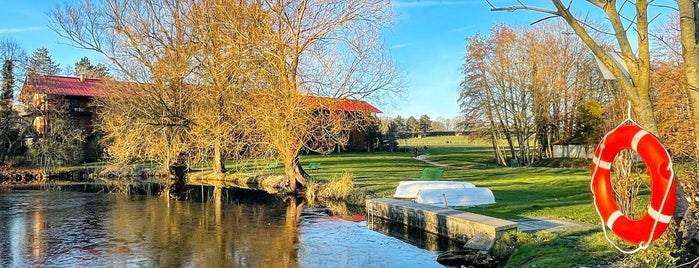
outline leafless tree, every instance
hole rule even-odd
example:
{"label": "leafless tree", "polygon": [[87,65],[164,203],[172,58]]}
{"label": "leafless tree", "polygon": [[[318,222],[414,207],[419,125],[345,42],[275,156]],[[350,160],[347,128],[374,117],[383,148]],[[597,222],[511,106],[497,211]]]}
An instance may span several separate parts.
{"label": "leafless tree", "polygon": [[[566,30],[563,24],[546,23],[531,29],[514,28],[504,25],[494,26],[488,39],[477,37],[470,38],[464,65],[465,78],[462,84],[461,106],[472,119],[479,118],[490,131],[489,135],[496,149],[496,159],[500,158],[496,143],[501,135],[508,142],[511,158],[522,164],[531,164],[535,157],[550,157],[550,145],[556,141],[570,139],[573,133],[577,103],[582,100],[589,89],[600,87],[600,81],[587,78],[596,74],[594,59],[582,49],[582,44],[575,39],[565,36],[561,37],[558,32]],[[531,144],[533,135],[541,150],[535,150],[537,143]],[[507,164],[502,158],[498,163]]]}
{"label": "leafless tree", "polygon": [[298,1],[264,0],[263,5],[269,12],[273,30],[269,38],[271,49],[267,53],[272,72],[270,79],[270,89],[259,94],[256,107],[266,116],[255,116],[255,126],[264,133],[264,142],[272,148],[284,162],[289,189],[293,191],[299,185],[304,185],[307,177],[299,162],[299,154],[307,141],[342,141],[347,129],[357,125],[365,116],[347,116],[332,109],[333,104],[309,102],[306,96],[313,95],[340,98],[375,98],[401,92],[400,77],[393,63],[386,55],[379,37],[381,30],[391,17],[391,1],[372,0],[326,1],[302,0]]}

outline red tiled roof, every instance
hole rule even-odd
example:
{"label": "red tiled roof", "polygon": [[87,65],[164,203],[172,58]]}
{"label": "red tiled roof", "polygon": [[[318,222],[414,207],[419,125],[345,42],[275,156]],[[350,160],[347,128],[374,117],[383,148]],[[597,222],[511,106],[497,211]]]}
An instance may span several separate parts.
{"label": "red tiled roof", "polygon": [[[103,82],[99,79],[90,79],[86,78],[82,81],[77,77],[71,77],[28,74],[25,86],[32,86],[37,93],[44,94],[49,94],[67,96],[78,96],[93,97],[101,95],[101,91],[100,87]],[[335,98],[307,96],[308,101],[312,104],[317,104],[332,110],[336,110],[358,112],[381,113],[381,111],[372,105],[364,101],[358,100],[343,99]]]}
{"label": "red tiled roof", "polygon": [[356,112],[382,113],[379,109],[370,104],[365,101],[358,100],[344,99],[323,97],[319,97],[307,96],[308,101],[312,104],[318,104],[331,110],[335,110]]}
{"label": "red tiled roof", "polygon": [[101,80],[97,79],[90,79],[86,78],[82,80],[78,77],[74,77],[54,76],[44,75],[28,74],[26,84],[27,84],[33,87],[36,93],[45,94],[49,94],[67,96],[81,96],[92,97],[100,95],[101,91],[100,88]]}

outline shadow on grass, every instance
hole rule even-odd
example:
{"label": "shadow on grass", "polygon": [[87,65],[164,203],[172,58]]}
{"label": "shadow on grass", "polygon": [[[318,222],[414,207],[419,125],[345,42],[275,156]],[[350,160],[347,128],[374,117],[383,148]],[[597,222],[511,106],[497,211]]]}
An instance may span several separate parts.
{"label": "shadow on grass", "polygon": [[576,267],[587,266],[606,265],[618,260],[623,256],[620,253],[611,247],[603,237],[602,232],[598,229],[589,229],[558,234],[544,233],[540,233],[533,235],[529,238],[519,238],[520,242],[508,260],[507,267]]}

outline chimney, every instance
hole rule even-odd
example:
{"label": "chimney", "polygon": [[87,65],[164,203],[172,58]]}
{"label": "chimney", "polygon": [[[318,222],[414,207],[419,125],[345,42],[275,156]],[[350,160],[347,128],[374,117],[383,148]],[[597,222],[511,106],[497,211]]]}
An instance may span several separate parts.
{"label": "chimney", "polygon": [[79,78],[80,80],[80,82],[84,82],[85,81],[85,77],[84,74],[81,74]]}

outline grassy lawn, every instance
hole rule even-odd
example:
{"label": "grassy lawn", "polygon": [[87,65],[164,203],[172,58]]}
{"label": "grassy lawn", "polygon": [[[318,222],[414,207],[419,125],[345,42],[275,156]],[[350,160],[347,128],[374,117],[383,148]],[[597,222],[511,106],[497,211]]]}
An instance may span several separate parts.
{"label": "grassy lawn", "polygon": [[[430,154],[426,159],[448,165],[445,169],[442,180],[465,181],[473,183],[477,186],[491,188],[496,198],[496,204],[468,209],[474,212],[497,217],[511,219],[537,217],[549,217],[595,223],[599,220],[591,201],[589,169],[571,169],[536,167],[499,167],[489,162],[492,154],[480,146],[461,146],[459,147],[429,147]],[[399,181],[420,176],[422,169],[431,165],[413,158],[410,153],[382,153],[350,153],[334,154],[330,156],[310,155],[303,156],[302,163],[317,162],[322,163],[321,169],[308,171],[314,177],[327,180],[341,172],[348,172],[354,175],[356,186],[373,192],[376,197],[391,197]]]}
{"label": "grassy lawn", "polygon": [[[408,144],[413,144],[423,151],[421,144],[427,144],[429,154],[425,159],[447,165],[442,180],[468,181],[479,187],[488,187],[493,191],[497,204],[488,205],[465,209],[471,212],[506,219],[537,218],[541,217],[589,223],[598,226],[600,220],[593,205],[590,187],[590,171],[586,168],[510,167],[501,167],[493,165],[491,148],[481,143],[453,142],[447,144],[442,140],[431,140],[425,137],[421,143],[417,140],[408,140]],[[370,192],[373,197],[392,197],[399,181],[420,176],[422,169],[431,165],[413,158],[412,153],[400,152],[391,153],[382,152],[378,153],[341,153],[328,156],[316,155],[305,155],[301,158],[302,163],[317,162],[321,163],[321,169],[307,171],[318,180],[328,180],[344,172],[353,174],[356,187]],[[511,267],[578,267],[583,264],[588,265],[609,263],[619,259],[622,255],[607,242],[600,229],[594,229],[567,233],[526,235],[518,234],[512,239],[520,241],[508,263]],[[646,191],[640,198],[647,200],[648,196]],[[625,245],[617,240],[617,244]],[[638,206],[642,209],[646,206]]]}

